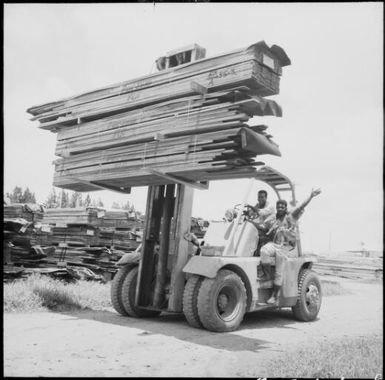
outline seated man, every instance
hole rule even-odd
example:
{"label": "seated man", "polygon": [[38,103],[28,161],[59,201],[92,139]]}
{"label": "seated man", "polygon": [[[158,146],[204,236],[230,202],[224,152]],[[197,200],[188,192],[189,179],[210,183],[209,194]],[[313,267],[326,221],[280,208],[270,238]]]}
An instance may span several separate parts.
{"label": "seated man", "polygon": [[254,255],[259,257],[261,247],[269,241],[264,224],[265,220],[274,215],[275,211],[274,206],[267,202],[267,192],[264,190],[260,190],[258,193],[258,202],[255,206],[247,205],[245,206],[251,210],[251,215],[252,219],[250,221],[258,230],[259,239],[257,248]]}
{"label": "seated man", "polygon": [[312,198],[320,194],[321,190],[317,189],[312,191],[309,197],[299,206],[295,208],[290,212],[287,211],[287,202],[284,200],[278,200],[276,204],[277,210],[276,214],[266,219],[265,224],[266,235],[272,237],[272,241],[261,247],[261,263],[264,273],[271,278],[271,265],[275,265],[275,270],[273,294],[266,303],[271,304],[275,304],[283,281],[283,271],[287,258],[292,256],[291,252],[296,244],[296,235],[297,221],[304,212],[304,208],[308,205]]}

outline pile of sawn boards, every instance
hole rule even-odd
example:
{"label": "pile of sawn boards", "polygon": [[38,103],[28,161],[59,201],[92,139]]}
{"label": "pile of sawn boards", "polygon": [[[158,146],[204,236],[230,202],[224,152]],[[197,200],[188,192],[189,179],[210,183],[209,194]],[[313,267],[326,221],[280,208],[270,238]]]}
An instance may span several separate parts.
{"label": "pile of sawn boards", "polygon": [[14,263],[27,266],[38,266],[43,263],[48,253],[53,253],[54,249],[53,247],[41,246],[38,240],[37,230],[36,226],[39,222],[28,221],[22,218],[4,218],[3,229],[3,264]]}
{"label": "pile of sawn boards", "polygon": [[43,220],[44,210],[43,206],[37,204],[29,203],[12,203],[10,204],[4,205],[3,212],[4,214],[4,218],[12,219],[15,218],[22,218],[30,222],[37,222]]}
{"label": "pile of sawn boards", "polygon": [[44,226],[39,232],[40,241],[56,247],[54,254],[46,258],[50,262],[64,262],[75,265],[83,265],[94,270],[114,273],[116,269],[115,263],[127,252],[133,251],[139,246],[141,239],[141,232],[143,228],[143,220],[130,215],[128,211],[120,210],[107,210],[89,207],[91,208],[59,208],[47,209],[44,215],[43,222]]}
{"label": "pile of sawn boards", "polygon": [[44,226],[41,230],[41,236],[40,241],[44,240],[51,245],[60,246],[64,246],[63,242],[68,246],[87,247],[99,247],[114,248],[129,251],[135,250],[140,243],[140,239],[143,226],[143,220],[129,215],[128,211],[116,210],[109,211],[98,208],[54,208],[47,210],[44,216],[43,221]]}
{"label": "pile of sawn boards", "polygon": [[[16,266],[22,265],[26,268],[51,268],[61,263],[80,266],[90,269],[109,278],[108,273],[112,274],[117,270],[116,263],[126,252],[133,251],[139,246],[143,227],[143,220],[124,210],[106,210],[98,208],[90,208],[76,209],[72,208],[60,209],[41,209],[43,216],[40,221],[33,221],[29,210],[41,210],[37,205],[30,205],[28,213],[25,215],[20,212],[25,209],[22,204],[4,205],[4,215],[8,215],[4,220],[3,265],[12,264]],[[31,222],[19,216],[27,216]],[[17,216],[12,218],[8,216]]]}
{"label": "pile of sawn boards", "polygon": [[138,78],[65,99],[29,108],[27,112],[33,115],[32,120],[38,120],[41,128],[57,133],[56,155],[62,157],[55,162],[54,186],[79,191],[91,191],[106,187],[123,189],[134,186],[144,186],[171,183],[175,177],[190,182],[251,176],[260,162],[254,161],[257,155],[267,154],[280,155],[278,147],[270,138],[264,125],[251,126],[246,123],[254,116],[274,115],[281,116],[281,109],[278,104],[262,97],[278,94],[281,68],[291,63],[283,49],[275,45],[269,47],[262,41],[247,48],[184,64]]}

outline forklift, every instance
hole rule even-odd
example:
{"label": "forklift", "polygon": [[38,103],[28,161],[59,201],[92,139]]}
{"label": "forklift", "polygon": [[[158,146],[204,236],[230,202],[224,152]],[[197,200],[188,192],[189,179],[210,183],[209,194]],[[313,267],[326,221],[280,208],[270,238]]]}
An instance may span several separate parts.
{"label": "forklift", "polygon": [[[262,310],[282,308],[291,308],[296,319],[302,321],[312,321],[316,319],[321,306],[322,292],[319,278],[312,268],[314,257],[307,257],[303,255],[300,242],[299,231],[297,226],[297,239],[292,258],[288,258],[284,270],[284,281],[276,304],[272,305],[266,303],[273,291],[272,281],[262,281],[262,272],[259,256],[254,256],[258,241],[258,232],[245,211],[246,197],[244,203],[236,207],[231,214],[236,215],[232,220],[228,217],[220,222],[211,222],[204,238],[197,249],[192,242],[190,230],[193,194],[193,186],[178,182],[148,187],[146,218],[141,251],[124,255],[117,264],[119,268],[111,284],[111,300],[116,311],[122,315],[133,317],[156,317],[162,312],[183,313],[188,323],[195,328],[203,328],[216,332],[234,331],[239,327],[246,313]],[[253,173],[252,182],[259,180],[269,185],[280,199],[288,195],[292,206],[296,204],[294,186],[287,176],[268,166],[264,165]]]}

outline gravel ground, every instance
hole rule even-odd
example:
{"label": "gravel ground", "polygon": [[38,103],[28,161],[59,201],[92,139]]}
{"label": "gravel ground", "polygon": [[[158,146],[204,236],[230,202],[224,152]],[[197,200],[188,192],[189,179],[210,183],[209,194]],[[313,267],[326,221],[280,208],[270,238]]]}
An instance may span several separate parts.
{"label": "gravel ground", "polygon": [[231,376],[241,376],[245,373],[265,373],[264,360],[301,345],[345,336],[363,336],[373,333],[382,335],[383,309],[383,292],[382,281],[369,283],[342,279],[338,279],[343,286],[351,291],[349,295],[324,297],[318,319],[310,323],[298,322],[293,319],[290,309],[247,314],[239,330],[231,333],[215,333],[189,327],[183,315],[164,314],[154,319],[136,319],[120,316],[113,310],[66,313],[43,312],[37,313],[4,313],[4,376],[126,376],[159,376],[163,377],[188,376],[204,377]]}

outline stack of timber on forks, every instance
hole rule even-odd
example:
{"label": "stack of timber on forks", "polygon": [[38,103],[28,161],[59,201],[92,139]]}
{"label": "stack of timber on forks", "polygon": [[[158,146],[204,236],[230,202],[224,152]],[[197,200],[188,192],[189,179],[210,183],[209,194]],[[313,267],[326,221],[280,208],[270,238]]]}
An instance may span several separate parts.
{"label": "stack of timber on forks", "polygon": [[278,147],[270,138],[264,125],[250,126],[246,124],[251,117],[268,115],[281,116],[282,112],[278,104],[262,97],[278,94],[280,77],[283,66],[289,65],[290,61],[283,49],[275,45],[269,47],[262,41],[247,48],[224,54],[183,64],[149,75],[62,100],[30,108],[26,111],[33,115],[32,120],[38,120],[41,128],[57,133],[56,155],[62,157],[55,161],[54,186],[77,191],[91,191],[103,188],[124,189],[134,186],[156,185],[173,182],[160,174],[176,176],[190,182],[242,177],[255,172],[255,165],[263,164],[254,160],[256,155],[267,154],[280,155]]}

